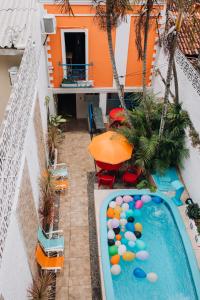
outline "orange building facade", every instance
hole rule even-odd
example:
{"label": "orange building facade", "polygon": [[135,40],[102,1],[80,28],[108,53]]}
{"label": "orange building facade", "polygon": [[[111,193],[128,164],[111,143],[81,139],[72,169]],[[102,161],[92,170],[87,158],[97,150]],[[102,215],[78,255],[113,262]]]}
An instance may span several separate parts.
{"label": "orange building facade", "polygon": [[[47,43],[49,78],[50,86],[55,94],[86,94],[84,93],[99,94],[100,99],[99,102],[105,101],[109,93],[116,93],[116,91],[110,59],[106,32],[99,28],[97,20],[95,20],[95,10],[90,3],[90,1],[75,1],[71,1],[73,15],[66,14],[62,9],[61,5],[53,3],[45,3],[44,8],[48,14],[54,15],[56,19],[56,33],[48,36]],[[118,73],[120,78],[120,82],[124,87],[125,92],[137,92],[141,90],[142,82],[142,63],[138,58],[135,40],[136,23],[139,16],[139,6],[133,5],[131,11],[124,22],[117,28],[113,30],[113,45]],[[159,25],[155,18],[163,9],[163,5],[155,5],[151,18],[151,24],[149,32],[147,55],[147,86],[151,87],[151,83],[158,38],[158,29]],[[105,104],[103,110],[105,111]]]}

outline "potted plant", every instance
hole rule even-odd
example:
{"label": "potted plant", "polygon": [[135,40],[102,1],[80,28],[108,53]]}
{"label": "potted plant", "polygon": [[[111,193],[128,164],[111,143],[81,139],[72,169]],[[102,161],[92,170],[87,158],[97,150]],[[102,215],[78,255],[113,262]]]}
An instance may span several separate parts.
{"label": "potted plant", "polygon": [[197,230],[196,227],[196,226],[200,225],[200,208],[198,204],[196,203],[192,203],[188,205],[186,209],[186,212],[190,220],[190,228],[195,231]]}
{"label": "potted plant", "polygon": [[28,294],[28,299],[33,300],[46,300],[51,299],[55,297],[55,293],[52,288],[52,286],[54,282],[54,278],[52,274],[50,273],[41,273],[40,276],[39,274],[35,280],[34,278],[31,287],[27,290]]}

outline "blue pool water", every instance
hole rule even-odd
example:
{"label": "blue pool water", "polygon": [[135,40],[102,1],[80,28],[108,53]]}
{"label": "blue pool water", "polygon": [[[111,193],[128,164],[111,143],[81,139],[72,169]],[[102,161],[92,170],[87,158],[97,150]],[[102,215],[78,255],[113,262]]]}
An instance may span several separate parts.
{"label": "blue pool water", "polygon": [[[170,211],[164,203],[158,205],[152,202],[146,204],[142,209],[142,217],[135,219],[143,224],[143,235],[141,239],[145,242],[150,256],[147,261],[143,261],[136,259],[131,262],[126,262],[121,260],[120,264],[122,269],[120,276],[113,276],[113,283],[115,299],[120,300],[124,299],[129,300],[137,299],[148,300],[194,300],[198,299],[196,293],[190,271],[183,244],[176,226]],[[158,281],[154,283],[150,283],[147,279],[138,279],[133,276],[133,269],[137,267],[142,268],[146,273],[151,272],[155,272],[158,276]]]}

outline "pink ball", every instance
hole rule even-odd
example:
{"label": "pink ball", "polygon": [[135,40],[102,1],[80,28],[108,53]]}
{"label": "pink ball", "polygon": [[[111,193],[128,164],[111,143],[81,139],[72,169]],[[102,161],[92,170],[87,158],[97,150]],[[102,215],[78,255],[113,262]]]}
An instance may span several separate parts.
{"label": "pink ball", "polygon": [[116,204],[120,206],[123,202],[123,198],[120,196],[119,195],[116,199]]}
{"label": "pink ball", "polygon": [[130,195],[126,195],[123,197],[123,201],[126,203],[128,203],[132,201],[133,199]]}
{"label": "pink ball", "polygon": [[143,203],[147,203],[151,201],[151,199],[152,201],[151,196],[147,195],[143,195],[141,198],[141,199]]}
{"label": "pink ball", "polygon": [[135,207],[137,209],[141,209],[143,205],[143,201],[142,200],[138,200],[137,202],[136,200]]}

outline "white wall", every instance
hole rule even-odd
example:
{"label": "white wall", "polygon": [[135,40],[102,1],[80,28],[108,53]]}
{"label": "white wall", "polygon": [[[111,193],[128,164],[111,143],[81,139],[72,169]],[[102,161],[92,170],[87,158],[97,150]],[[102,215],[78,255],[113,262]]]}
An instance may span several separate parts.
{"label": "white wall", "polygon": [[[177,72],[178,76],[179,90],[179,97],[184,109],[188,112],[192,122],[195,128],[200,135],[200,97],[193,87],[191,82],[184,73],[179,64],[176,63]],[[200,203],[200,196],[199,192],[200,180],[199,172],[200,168],[200,151],[192,147],[191,143],[187,138],[187,144],[190,153],[190,157],[184,161],[184,167],[181,171],[182,176],[184,180],[186,187],[190,195],[194,201]],[[157,64],[164,78],[166,78],[167,66],[167,57],[161,49],[159,56],[157,58]],[[164,84],[158,74],[154,79],[153,83],[154,91],[157,95],[161,97],[164,95]],[[175,95],[173,80],[171,90]],[[199,78],[200,81],[200,75]]]}
{"label": "white wall", "polygon": [[[24,247],[23,237],[19,230],[15,212],[18,200],[18,196],[20,189],[21,175],[22,177],[25,158],[27,159],[32,190],[36,206],[36,210],[38,210],[39,198],[39,186],[38,182],[40,169],[39,168],[39,160],[37,150],[37,142],[33,120],[34,118],[34,105],[33,105],[25,143],[20,174],[18,178],[18,185],[16,191],[14,203],[11,217],[11,221],[8,229],[8,233],[2,259],[2,264],[0,270],[0,294],[2,294],[5,300],[27,300],[27,289],[32,282],[31,273],[29,268],[28,261]],[[35,94],[33,102],[36,103],[36,99],[38,98],[40,107],[42,121],[43,133],[46,141],[47,125],[47,116],[45,102],[45,96],[49,95],[48,86],[48,78],[46,64],[45,51],[43,46],[40,58],[39,71],[39,77],[35,87]],[[36,47],[41,47],[41,40],[40,23],[37,23],[37,29],[35,33]]]}
{"label": "white wall", "polygon": [[20,233],[15,214],[13,214],[11,218],[11,222],[8,231],[8,235],[6,241],[1,268],[0,277],[0,292],[3,296],[5,300],[27,300],[27,289],[30,285],[31,281],[31,275],[28,262],[25,251],[24,246],[23,240]]}

